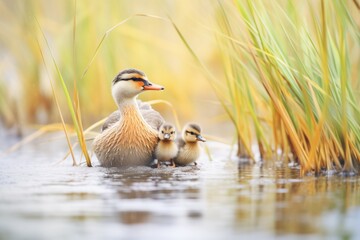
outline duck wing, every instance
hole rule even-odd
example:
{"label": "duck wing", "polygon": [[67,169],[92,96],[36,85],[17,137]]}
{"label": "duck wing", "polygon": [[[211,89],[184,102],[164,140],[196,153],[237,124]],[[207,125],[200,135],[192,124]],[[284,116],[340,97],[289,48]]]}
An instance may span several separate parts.
{"label": "duck wing", "polygon": [[142,115],[145,120],[151,127],[157,131],[158,131],[160,127],[165,121],[161,115],[160,114],[160,113],[152,109],[150,110],[144,110],[140,109],[140,111]]}
{"label": "duck wing", "polygon": [[102,126],[101,131],[102,132],[107,129],[115,123],[120,120],[120,111],[118,110],[111,113]]}
{"label": "duck wing", "polygon": [[[144,119],[153,129],[158,130],[160,127],[165,121],[158,111],[153,110],[150,104],[137,100],[137,102],[140,112]],[[101,129],[102,132],[120,120],[120,111],[118,110],[110,114],[108,118],[106,120]]]}

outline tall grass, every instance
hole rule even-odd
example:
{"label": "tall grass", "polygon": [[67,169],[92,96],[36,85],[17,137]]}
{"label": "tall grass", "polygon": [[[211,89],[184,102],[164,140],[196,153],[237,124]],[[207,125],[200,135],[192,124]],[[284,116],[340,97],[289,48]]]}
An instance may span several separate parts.
{"label": "tall grass", "polygon": [[255,138],[262,158],[273,156],[280,151],[286,160],[293,154],[293,159],[300,164],[303,173],[312,172],[319,173],[324,170],[342,170],[346,172],[357,171],[360,164],[359,146],[360,140],[359,115],[360,111],[358,93],[360,53],[358,16],[353,1],[313,1],[303,2],[291,0],[283,1],[245,1],[237,0],[232,4],[220,2],[217,7],[217,17],[218,26],[215,32],[220,50],[224,73],[224,81],[219,81],[197,55],[178,28],[177,32],[189,51],[204,70],[219,99],[236,129],[238,141],[238,156],[249,156],[253,158],[251,146]]}
{"label": "tall grass", "polygon": [[[273,150],[280,150],[286,155],[291,152],[300,164],[303,172],[330,170],[335,169],[349,171],[355,170],[354,166],[359,165],[360,157],[359,152],[360,134],[359,117],[360,109],[357,94],[358,90],[360,53],[359,44],[359,27],[351,10],[353,6],[352,1],[316,1],[302,2],[289,0],[268,2],[264,1],[235,1],[237,12],[230,16],[221,5],[218,15],[219,29],[218,36],[224,59],[227,93],[229,97],[222,95],[226,102],[231,104],[230,116],[236,126],[253,125],[260,149],[265,152],[271,151],[270,142]],[[239,139],[248,141],[241,141],[238,145],[251,144],[246,131],[238,131]],[[272,129],[272,134],[264,134],[266,128]]]}
{"label": "tall grass", "polygon": [[[319,172],[332,169],[352,171],[358,167],[360,157],[359,148],[360,140],[358,99],[360,62],[359,43],[360,39],[358,9],[353,1],[300,1],[290,0],[266,1],[234,0],[210,4],[206,1],[193,3],[175,2],[168,6],[167,14],[158,10],[162,3],[148,5],[143,1],[135,1],[125,4],[116,0],[106,4],[95,1],[60,1],[49,7],[48,1],[28,1],[0,2],[0,24],[3,18],[7,19],[0,34],[0,50],[7,57],[7,61],[0,61],[0,114],[3,122],[16,122],[21,126],[42,121],[43,111],[47,117],[46,122],[62,121],[64,130],[67,122],[72,122],[82,148],[87,152],[84,126],[103,118],[116,108],[110,93],[111,81],[120,69],[134,67],[144,70],[152,81],[166,86],[165,93],[142,94],[142,100],[160,99],[173,105],[181,121],[199,121],[204,125],[213,124],[213,129],[218,129],[219,123],[213,119],[209,121],[208,103],[213,99],[208,85],[204,86],[205,76],[223,109],[216,117],[225,112],[234,127],[238,144],[238,157],[257,158],[252,150],[254,143],[258,146],[261,159],[271,158],[280,152],[283,159],[291,158],[299,163],[303,172]],[[16,79],[19,87],[16,94],[9,94],[10,87],[3,79],[6,72],[10,72],[10,79]],[[180,124],[164,104],[155,105],[164,115]],[[215,46],[208,35],[198,34],[209,29],[215,36]],[[190,60],[192,56],[202,68],[202,73]],[[141,13],[166,17],[140,17]],[[162,19],[171,16],[172,25]],[[5,63],[9,63],[16,69],[11,71]],[[52,88],[48,79],[56,79]],[[181,17],[185,11],[190,17]],[[195,24],[202,21],[205,27]],[[207,18],[213,12],[212,18]],[[34,21],[34,15],[39,22]]]}
{"label": "tall grass", "polygon": [[[75,60],[76,62],[75,53],[75,44],[76,22],[76,14],[74,15],[73,36],[73,50],[74,72],[74,85],[73,98],[70,97],[69,91],[65,81],[57,63],[51,49],[48,41],[38,21],[36,21],[50,53],[52,61],[56,70],[56,72],[66,100],[68,108],[70,112],[73,124],[75,128],[76,133],[79,145],[80,145],[82,154],[84,154],[86,161],[87,166],[91,167],[92,165],[89,153],[87,147],[82,124],[82,119],[80,111],[80,105],[78,95],[76,77],[76,71]],[[73,165],[77,165],[71,144],[62,112],[57,99],[58,99],[54,90],[54,85],[50,79],[51,88],[59,113],[66,138],[67,142],[73,161]],[[45,67],[47,67],[44,57],[43,51],[39,43],[40,52],[44,62]],[[75,2],[75,10],[76,8],[76,0]]]}

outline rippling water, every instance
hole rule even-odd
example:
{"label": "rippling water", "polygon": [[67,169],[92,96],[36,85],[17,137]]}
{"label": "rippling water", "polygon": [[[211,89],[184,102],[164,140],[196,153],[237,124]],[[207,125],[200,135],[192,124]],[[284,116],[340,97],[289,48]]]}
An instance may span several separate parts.
{"label": "rippling water", "polygon": [[133,168],[125,170],[107,169],[97,166],[91,168],[70,166],[70,160],[61,164],[53,164],[64,156],[64,144],[53,141],[38,140],[17,151],[0,159],[0,239],[179,239],[242,239],[247,236],[256,239],[270,239],[274,238],[289,239],[360,239],[360,231],[358,227],[360,220],[360,177],[325,176],[316,178],[312,176],[299,177],[299,169],[286,167],[278,162],[271,161],[254,164],[241,163],[229,157],[230,147],[210,142],[208,146],[212,154],[212,161],[204,154],[196,166],[153,169],[145,167]]}

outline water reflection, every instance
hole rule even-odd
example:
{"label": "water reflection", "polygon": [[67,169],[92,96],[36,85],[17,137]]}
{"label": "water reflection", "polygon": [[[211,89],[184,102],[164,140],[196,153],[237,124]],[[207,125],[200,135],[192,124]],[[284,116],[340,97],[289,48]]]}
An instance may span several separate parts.
{"label": "water reflection", "polygon": [[[348,178],[344,178],[337,176],[307,177],[301,178],[298,169],[293,169],[281,167],[277,167],[272,163],[267,163],[263,165],[257,165],[251,166],[243,164],[239,165],[239,185],[246,186],[239,190],[237,202],[241,207],[237,209],[237,219],[239,226],[246,226],[245,229],[252,229],[265,228],[272,229],[277,235],[296,234],[303,234],[312,236],[321,235],[327,235],[327,226],[323,226],[322,217],[326,212],[334,210],[346,216],[346,212],[353,211],[354,207],[359,208],[360,202],[360,186],[358,177]],[[335,225],[341,227],[340,217]],[[335,234],[340,235],[344,233],[339,229]]]}
{"label": "water reflection", "polygon": [[[191,166],[176,169],[170,168],[153,169],[146,167],[140,167],[121,170],[115,168],[111,169],[106,169],[103,177],[106,184],[116,191],[116,198],[113,203],[115,205],[114,209],[117,209],[119,218],[121,223],[130,225],[137,224],[141,224],[149,222],[165,222],[168,224],[172,222],[172,218],[176,217],[179,208],[178,199],[185,199],[190,202],[195,201],[200,198],[200,190],[199,190],[197,173],[200,169]],[[201,217],[201,213],[193,209],[188,209],[186,215],[190,218],[197,218]]]}
{"label": "water reflection", "polygon": [[116,239],[120,238],[133,239],[236,239],[240,237],[271,238],[279,237],[290,238],[297,236],[304,238],[325,238],[329,237],[342,238],[346,237],[359,238],[360,234],[354,219],[360,219],[360,191],[359,177],[324,176],[315,178],[311,176],[300,177],[298,168],[290,168],[275,161],[253,164],[241,162],[228,158],[229,149],[215,144],[209,147],[213,152],[213,161],[203,155],[198,167],[168,168],[154,169],[143,167],[120,170],[115,168],[107,169],[97,166],[93,168],[64,166],[51,164],[62,157],[62,152],[55,156],[49,152],[57,152],[42,144],[23,149],[15,155],[0,159],[0,238],[8,239],[12,238],[45,239],[61,238]]}

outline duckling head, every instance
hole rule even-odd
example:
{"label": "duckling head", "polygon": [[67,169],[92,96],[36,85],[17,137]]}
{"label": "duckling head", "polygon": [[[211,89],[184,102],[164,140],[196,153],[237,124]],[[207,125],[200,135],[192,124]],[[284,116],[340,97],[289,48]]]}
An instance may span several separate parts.
{"label": "duckling head", "polygon": [[183,140],[186,142],[195,142],[200,141],[205,142],[206,140],[201,134],[201,129],[199,125],[193,123],[189,123],[185,125],[182,135],[183,135]]}
{"label": "duckling head", "polygon": [[147,78],[144,72],[136,69],[125,69],[118,74],[112,82],[112,95],[115,101],[118,105],[127,99],[133,99],[139,94],[144,91],[151,90],[164,90],[164,87],[151,83]]}
{"label": "duckling head", "polygon": [[175,140],[176,136],[176,132],[175,127],[171,124],[167,123],[163,123],[165,124],[162,124],[159,130],[158,135],[159,139],[162,141],[171,141]]}

